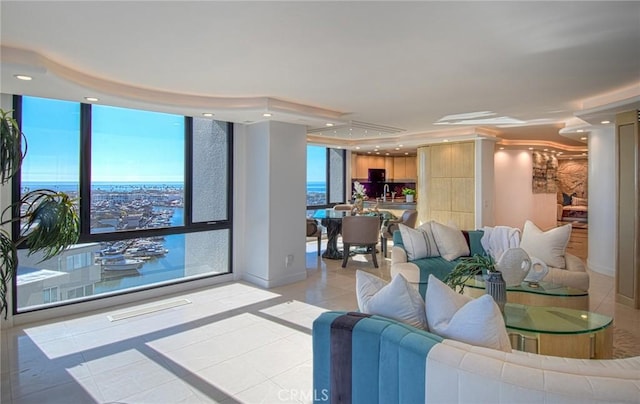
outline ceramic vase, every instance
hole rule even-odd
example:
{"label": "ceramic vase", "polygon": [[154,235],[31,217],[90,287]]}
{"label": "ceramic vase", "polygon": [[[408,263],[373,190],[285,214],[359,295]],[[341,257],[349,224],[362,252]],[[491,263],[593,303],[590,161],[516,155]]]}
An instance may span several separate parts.
{"label": "ceramic vase", "polygon": [[529,272],[531,267],[531,260],[525,250],[518,248],[511,248],[506,250],[496,264],[496,269],[500,271],[507,287],[519,286],[523,281]]}
{"label": "ceramic vase", "polygon": [[489,272],[487,278],[485,282],[486,293],[492,297],[499,307],[501,312],[504,313],[504,307],[506,303],[506,285],[501,273],[499,272]]}

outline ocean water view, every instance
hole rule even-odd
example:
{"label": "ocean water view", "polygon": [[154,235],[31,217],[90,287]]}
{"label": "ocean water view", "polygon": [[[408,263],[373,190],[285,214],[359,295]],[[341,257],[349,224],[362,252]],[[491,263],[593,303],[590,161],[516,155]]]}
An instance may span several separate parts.
{"label": "ocean water view", "polygon": [[[197,269],[189,268],[185,258],[185,233],[158,237],[127,239],[115,242],[103,242],[85,245],[78,249],[67,250],[61,255],[44,262],[37,262],[34,258],[26,256],[26,250],[21,250],[20,264],[17,273],[19,304],[20,308],[81,297],[102,294],[175,280],[198,274]],[[147,183],[139,182],[101,183],[92,183],[91,230],[95,234],[149,228],[184,226],[183,183]],[[40,189],[49,189],[68,193],[73,196],[77,195],[77,184],[69,182],[24,182],[22,193]]]}

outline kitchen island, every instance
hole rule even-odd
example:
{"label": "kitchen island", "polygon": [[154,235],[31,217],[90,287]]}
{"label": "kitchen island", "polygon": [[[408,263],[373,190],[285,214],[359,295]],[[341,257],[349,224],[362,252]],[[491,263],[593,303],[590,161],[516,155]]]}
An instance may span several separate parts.
{"label": "kitchen island", "polygon": [[390,197],[386,201],[382,201],[376,202],[376,199],[370,200],[364,200],[364,209],[373,209],[377,206],[378,210],[383,210],[391,212],[394,216],[398,217],[402,217],[402,213],[406,210],[416,210],[416,202],[412,202],[410,203],[406,202],[404,198],[395,198],[392,202]]}

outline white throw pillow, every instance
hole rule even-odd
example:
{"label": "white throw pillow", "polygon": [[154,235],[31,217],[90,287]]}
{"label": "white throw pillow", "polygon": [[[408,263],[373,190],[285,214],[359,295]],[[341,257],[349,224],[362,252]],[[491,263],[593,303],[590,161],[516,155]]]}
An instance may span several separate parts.
{"label": "white throw pillow", "polygon": [[357,298],[360,311],[364,313],[378,315],[399,321],[427,331],[427,324],[424,307],[424,301],[418,291],[409,284],[401,274],[396,275],[389,283],[373,275],[363,271],[358,270],[356,273],[356,284]]}
{"label": "white throw pillow", "polygon": [[481,346],[508,352],[512,350],[503,317],[498,306],[490,295],[483,295],[475,300],[456,292],[447,285],[432,275],[430,275],[428,281],[425,309],[429,330],[433,333],[445,338],[456,340],[477,346]]}
{"label": "white throw pillow", "polygon": [[571,235],[571,224],[564,225],[544,232],[528,219],[524,225],[520,248],[524,249],[530,257],[536,257],[540,259],[549,266],[562,269],[566,268],[565,257],[565,251]]}
{"label": "white throw pillow", "polygon": [[435,257],[440,255],[430,227],[423,225],[416,229],[407,226],[399,222],[398,227],[401,233],[404,248],[407,253],[407,260],[412,261],[418,259],[429,257]]}
{"label": "white throw pillow", "polygon": [[445,225],[434,221],[431,222],[431,227],[438,250],[441,256],[447,261],[451,261],[462,256],[467,256],[470,254],[469,247],[463,234],[460,230]]}
{"label": "white throw pillow", "polygon": [[581,198],[573,196],[571,200],[571,205],[574,206],[586,206],[588,205],[588,201],[587,198]]}

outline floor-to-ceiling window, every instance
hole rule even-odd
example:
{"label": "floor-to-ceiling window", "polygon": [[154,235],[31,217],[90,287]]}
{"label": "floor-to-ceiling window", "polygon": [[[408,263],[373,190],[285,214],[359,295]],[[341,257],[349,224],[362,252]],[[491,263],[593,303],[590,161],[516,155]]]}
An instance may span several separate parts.
{"label": "floor-to-ceiling window", "polygon": [[24,248],[19,252],[20,265],[15,280],[14,311],[19,312],[217,275],[231,272],[231,172],[232,126],[228,123],[202,118],[193,118],[161,113],[24,96],[15,98],[15,109],[28,146],[21,173],[14,184],[20,195],[42,188],[65,192],[75,199],[81,217],[81,236],[78,244],[52,259],[42,262],[37,255],[28,256]]}
{"label": "floor-to-ceiling window", "polygon": [[307,209],[308,215],[318,209],[326,208],[336,204],[345,202],[345,179],[346,155],[345,150],[329,148],[321,146],[307,145]]}

